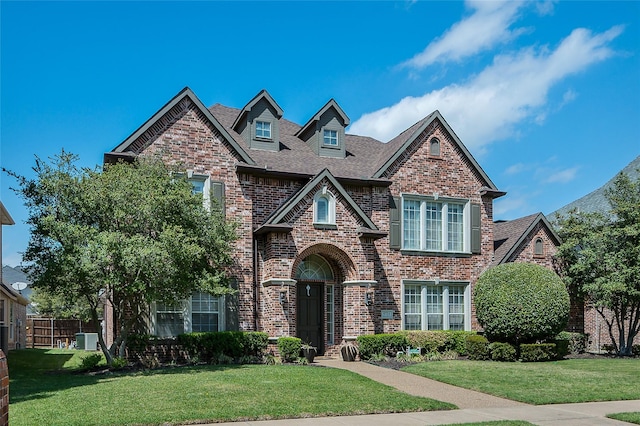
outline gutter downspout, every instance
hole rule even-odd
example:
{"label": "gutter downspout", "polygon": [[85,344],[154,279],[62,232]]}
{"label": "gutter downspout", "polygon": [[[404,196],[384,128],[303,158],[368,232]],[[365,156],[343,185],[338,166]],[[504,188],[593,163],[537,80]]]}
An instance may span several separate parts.
{"label": "gutter downspout", "polygon": [[253,315],[254,317],[254,330],[259,332],[258,325],[259,295],[258,282],[258,256],[257,237],[253,236],[252,240],[253,250],[253,287],[254,309]]}

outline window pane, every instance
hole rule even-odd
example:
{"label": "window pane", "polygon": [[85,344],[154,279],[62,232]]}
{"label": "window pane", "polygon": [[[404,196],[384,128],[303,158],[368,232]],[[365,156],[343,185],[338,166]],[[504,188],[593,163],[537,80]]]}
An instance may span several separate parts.
{"label": "window pane", "polygon": [[447,250],[452,251],[463,251],[464,244],[463,233],[464,225],[463,218],[464,218],[463,214],[464,206],[461,204],[448,204],[448,216],[447,231],[448,245]]}
{"label": "window pane", "polygon": [[326,286],[326,309],[327,343],[330,344],[334,344],[334,322],[334,286]]}
{"label": "window pane", "polygon": [[421,330],[421,287],[417,285],[406,285],[404,291],[404,312],[405,316],[404,321],[406,330]]}
{"label": "window pane", "polygon": [[329,223],[329,205],[328,200],[324,197],[319,197],[316,202],[316,223]]}
{"label": "window pane", "polygon": [[271,138],[271,123],[269,122],[257,121],[256,124],[256,136],[259,137],[267,138]]}
{"label": "window pane", "polygon": [[464,320],[465,316],[464,305],[464,287],[458,286],[449,286],[449,329],[454,330],[464,330]]}
{"label": "window pane", "polygon": [[432,202],[426,202],[425,206],[425,250],[442,250],[442,203]]}
{"label": "window pane", "polygon": [[326,145],[337,146],[338,144],[337,131],[335,130],[324,130],[324,144]]}
{"label": "window pane", "polygon": [[156,334],[160,337],[172,337],[184,333],[184,321],[182,313],[174,312],[157,312],[156,317]]}
{"label": "window pane", "polygon": [[420,202],[413,200],[404,200],[403,207],[403,249],[420,249]]}
{"label": "window pane", "polygon": [[426,289],[425,309],[427,314],[427,330],[441,330],[443,327],[443,308],[442,287],[438,286],[428,286]]}
{"label": "window pane", "polygon": [[188,181],[191,183],[192,187],[192,193],[195,194],[203,194],[204,192],[204,187],[205,181],[203,180],[192,179]]}
{"label": "window pane", "polygon": [[219,331],[219,311],[220,301],[219,297],[212,296],[206,293],[198,292],[194,292],[191,299],[192,317],[192,331],[196,332],[207,331]]}

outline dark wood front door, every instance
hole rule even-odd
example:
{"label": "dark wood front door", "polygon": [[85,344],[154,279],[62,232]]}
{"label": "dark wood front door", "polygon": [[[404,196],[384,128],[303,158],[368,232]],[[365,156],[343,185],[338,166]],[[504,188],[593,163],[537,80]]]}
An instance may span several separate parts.
{"label": "dark wood front door", "polygon": [[304,343],[308,343],[317,348],[319,354],[324,354],[323,307],[323,291],[324,285],[320,283],[299,282],[297,288],[297,335]]}

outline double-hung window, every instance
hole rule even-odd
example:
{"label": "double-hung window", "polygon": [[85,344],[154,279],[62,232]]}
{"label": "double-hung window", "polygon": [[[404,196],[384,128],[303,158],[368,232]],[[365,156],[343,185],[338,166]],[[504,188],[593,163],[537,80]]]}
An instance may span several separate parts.
{"label": "double-hung window", "polygon": [[270,122],[260,121],[256,121],[256,137],[260,138],[271,139],[271,124]]}
{"label": "double-hung window", "polygon": [[198,292],[194,292],[191,297],[174,305],[158,303],[155,304],[154,327],[154,334],[160,337],[174,337],[180,334],[191,332],[220,331],[224,329],[224,317],[223,313],[224,305],[224,297],[213,296],[206,293]]}
{"label": "double-hung window", "polygon": [[465,282],[448,282],[404,280],[403,285],[403,329],[408,330],[470,330],[470,303],[469,284]]}
{"label": "double-hung window", "polygon": [[415,197],[404,197],[402,207],[402,237],[402,248],[406,250],[438,251],[449,252],[469,252],[468,211],[468,201],[449,199],[440,199],[421,197]]}

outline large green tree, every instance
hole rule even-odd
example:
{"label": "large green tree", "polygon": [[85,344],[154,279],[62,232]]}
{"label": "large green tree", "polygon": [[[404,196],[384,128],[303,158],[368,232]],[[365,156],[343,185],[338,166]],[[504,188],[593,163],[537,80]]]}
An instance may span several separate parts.
{"label": "large green tree", "polygon": [[92,319],[100,325],[99,310],[102,305],[111,306],[117,329],[114,344],[108,349],[99,332],[99,343],[109,363],[117,355],[123,356],[128,335],[147,331],[149,307],[152,302],[174,303],[187,297],[195,290],[217,295],[233,292],[228,285],[227,270],[231,262],[231,244],[235,237],[235,227],[226,222],[215,206],[204,206],[202,195],[194,195],[184,172],[167,168],[160,160],[140,159],[131,163],[106,164],[102,170],[76,167],[77,157],[64,151],[46,163],[36,157],[35,178],[30,179],[8,172],[18,179],[19,186],[16,190],[24,199],[29,212],[28,222],[31,227],[31,236],[24,258],[33,285],[65,300],[84,299],[90,308]]}
{"label": "large green tree", "polygon": [[640,177],[633,181],[625,174],[621,173],[615,178],[613,186],[605,192],[610,207],[606,212],[589,213],[571,212],[566,216],[558,219],[558,232],[563,242],[557,253],[558,269],[571,291],[590,302],[608,326],[608,332],[616,351],[621,355],[631,355],[634,338],[640,333]]}

